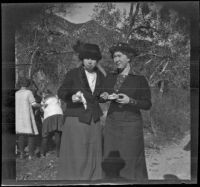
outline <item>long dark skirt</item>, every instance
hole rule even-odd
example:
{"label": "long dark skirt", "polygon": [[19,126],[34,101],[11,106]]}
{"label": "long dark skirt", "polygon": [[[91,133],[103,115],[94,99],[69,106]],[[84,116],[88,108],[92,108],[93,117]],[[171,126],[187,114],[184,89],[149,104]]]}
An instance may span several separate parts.
{"label": "long dark skirt", "polygon": [[143,130],[142,119],[137,119],[134,121],[121,121],[112,119],[108,116],[106,120],[106,123],[104,131],[104,158],[107,158],[108,154],[112,151],[119,151],[120,153],[121,158],[125,161],[125,166],[121,171],[119,176],[125,179],[138,180],[143,180],[148,178],[147,173],[145,158],[144,149],[144,145]]}
{"label": "long dark skirt", "polygon": [[58,180],[96,180],[102,178],[102,171],[101,167],[102,157],[102,127],[99,122],[95,123],[92,121],[90,125],[83,123],[79,122],[78,117],[66,117],[66,119],[63,128],[61,141],[60,154],[58,172]]}

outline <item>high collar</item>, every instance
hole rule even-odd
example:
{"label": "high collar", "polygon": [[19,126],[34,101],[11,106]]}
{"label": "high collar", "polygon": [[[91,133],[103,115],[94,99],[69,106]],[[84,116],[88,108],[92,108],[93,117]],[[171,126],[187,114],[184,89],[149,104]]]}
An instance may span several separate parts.
{"label": "high collar", "polygon": [[116,69],[110,72],[113,74],[122,75],[140,75],[134,71],[132,66],[129,64],[127,65],[130,67],[127,67],[120,71],[117,69]]}
{"label": "high collar", "polygon": [[126,64],[128,65],[123,69],[117,69],[117,72],[116,73],[120,75],[127,76],[130,72],[130,64]]}
{"label": "high collar", "polygon": [[124,70],[119,74],[127,76],[129,74],[130,70],[130,64],[128,63],[126,67],[125,66]]}
{"label": "high collar", "polygon": [[91,71],[93,72],[88,71],[85,69],[84,69],[86,74],[92,75],[96,73],[96,71]]}

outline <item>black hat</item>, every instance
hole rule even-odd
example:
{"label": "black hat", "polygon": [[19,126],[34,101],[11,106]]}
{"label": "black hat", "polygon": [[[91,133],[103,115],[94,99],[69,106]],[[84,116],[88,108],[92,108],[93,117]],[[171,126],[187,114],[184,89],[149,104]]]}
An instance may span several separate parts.
{"label": "black hat", "polygon": [[137,56],[137,50],[133,48],[128,44],[126,43],[121,42],[117,43],[117,44],[112,46],[109,50],[111,54],[112,58],[113,56],[113,54],[117,51],[130,53],[134,55],[135,56]]}
{"label": "black hat", "polygon": [[93,59],[99,61],[102,57],[100,50],[98,45],[89,43],[83,43],[79,41],[73,46],[74,51],[78,53],[79,53],[79,58],[80,60],[87,59]]}

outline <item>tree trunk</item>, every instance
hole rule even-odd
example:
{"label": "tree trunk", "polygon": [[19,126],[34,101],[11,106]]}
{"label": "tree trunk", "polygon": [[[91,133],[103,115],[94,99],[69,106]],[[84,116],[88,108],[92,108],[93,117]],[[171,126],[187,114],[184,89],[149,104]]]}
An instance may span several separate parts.
{"label": "tree trunk", "polygon": [[33,63],[34,56],[36,52],[39,48],[38,46],[33,52],[31,56],[30,63],[29,72],[28,75],[30,79],[31,77],[31,75]]}
{"label": "tree trunk", "polygon": [[126,43],[129,39],[130,34],[131,36],[133,25],[134,27],[136,16],[137,16],[139,11],[139,7],[140,3],[134,3],[136,4],[132,3],[131,3],[129,15],[129,23],[130,23],[128,31],[126,38],[125,37]]}

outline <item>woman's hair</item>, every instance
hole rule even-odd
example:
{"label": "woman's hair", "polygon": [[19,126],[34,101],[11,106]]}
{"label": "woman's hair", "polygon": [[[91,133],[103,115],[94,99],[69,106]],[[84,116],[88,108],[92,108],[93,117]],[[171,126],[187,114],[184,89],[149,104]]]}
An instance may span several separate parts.
{"label": "woman's hair", "polygon": [[46,100],[52,97],[57,97],[53,94],[47,94],[46,96],[45,94],[44,100]]}
{"label": "woman's hair", "polygon": [[[134,56],[133,54],[125,51],[118,51],[120,52],[127,56],[130,60],[131,63],[132,59]],[[113,53],[112,57],[112,59],[114,55]],[[117,52],[117,51],[116,50],[116,52]]]}
{"label": "woman's hair", "polygon": [[25,77],[21,78],[19,80],[19,86],[22,87],[29,87],[31,83],[30,79],[29,79]]}
{"label": "woman's hair", "polygon": [[112,46],[109,50],[111,54],[112,59],[113,57],[115,52],[120,52],[126,55],[130,60],[131,61],[133,57],[138,55],[138,51],[137,49],[132,47],[127,43],[120,42],[118,43],[117,44]]}

